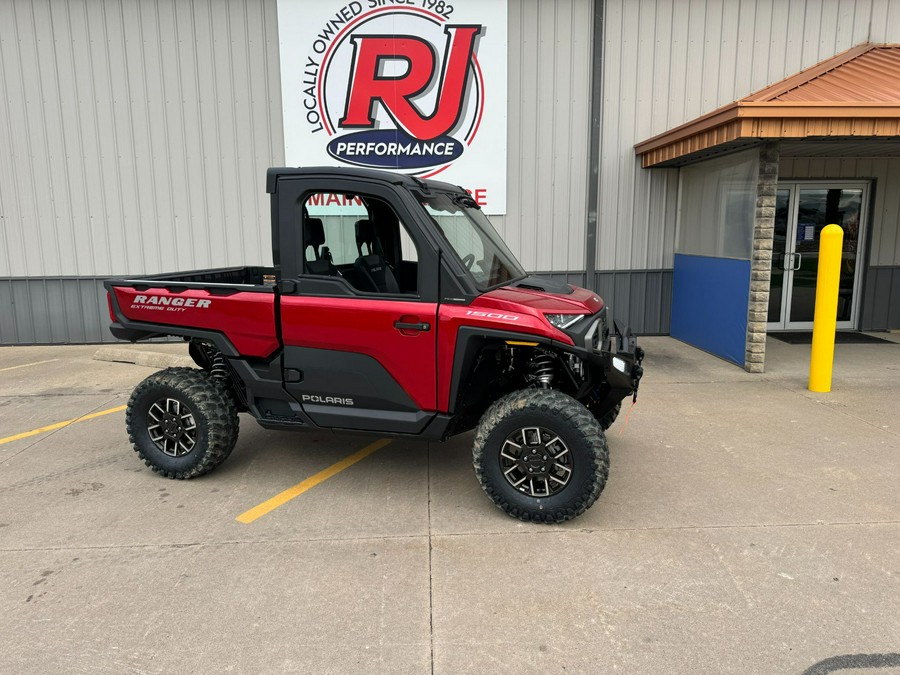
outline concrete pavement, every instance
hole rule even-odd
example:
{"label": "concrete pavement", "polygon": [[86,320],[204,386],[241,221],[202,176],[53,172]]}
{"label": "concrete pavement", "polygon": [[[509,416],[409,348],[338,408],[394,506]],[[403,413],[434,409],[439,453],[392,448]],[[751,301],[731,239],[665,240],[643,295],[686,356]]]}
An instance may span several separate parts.
{"label": "concrete pavement", "polygon": [[[164,480],[143,467],[128,445],[121,411],[0,445],[0,672],[370,672],[801,673],[828,658],[835,667],[888,664],[872,673],[900,673],[900,599],[900,345],[838,345],[833,393],[815,395],[805,390],[809,348],[768,340],[767,374],[752,375],[669,338],[643,338],[648,355],[639,403],[608,432],[613,466],[606,490],[591,511],[559,527],[531,525],[507,518],[486,499],[472,474],[469,433],[442,445],[397,441],[247,526],[235,516],[369,444],[371,437],[265,431],[243,414],[240,440],[230,459],[211,475],[188,482]],[[124,404],[132,387],[154,369],[91,359],[98,347],[0,348],[0,439]],[[184,345],[158,345],[153,350],[182,355]]]}

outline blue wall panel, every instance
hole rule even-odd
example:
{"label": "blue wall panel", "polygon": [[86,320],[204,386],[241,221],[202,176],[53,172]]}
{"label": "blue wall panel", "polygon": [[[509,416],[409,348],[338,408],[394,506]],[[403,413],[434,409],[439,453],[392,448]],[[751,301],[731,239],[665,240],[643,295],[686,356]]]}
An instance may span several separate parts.
{"label": "blue wall panel", "polygon": [[674,260],[672,311],[670,332],[673,337],[740,365],[744,365],[750,285],[750,261],[676,254]]}

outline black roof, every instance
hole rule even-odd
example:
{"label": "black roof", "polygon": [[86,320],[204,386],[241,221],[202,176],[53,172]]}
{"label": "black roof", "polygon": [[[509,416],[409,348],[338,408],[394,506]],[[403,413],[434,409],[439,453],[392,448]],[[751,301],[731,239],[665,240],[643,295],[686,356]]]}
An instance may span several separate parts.
{"label": "black roof", "polygon": [[400,185],[412,189],[421,188],[442,190],[458,192],[463,188],[442,181],[424,180],[398,173],[362,168],[326,166],[317,167],[275,167],[267,169],[266,191],[274,194],[279,176],[335,176],[364,178],[369,180],[386,182],[391,184]]}

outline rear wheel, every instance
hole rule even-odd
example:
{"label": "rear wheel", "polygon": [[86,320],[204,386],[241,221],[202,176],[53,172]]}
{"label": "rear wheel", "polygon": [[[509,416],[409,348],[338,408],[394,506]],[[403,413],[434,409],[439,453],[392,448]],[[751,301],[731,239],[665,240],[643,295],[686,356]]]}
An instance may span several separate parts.
{"label": "rear wheel", "polygon": [[233,398],[204,371],[188,368],[170,368],[151,375],[137,386],[129,400],[126,413],[126,426],[135,451],[149,468],[169,478],[188,479],[210,472],[225,460],[233,449],[237,439],[239,422]]}
{"label": "rear wheel", "polygon": [[578,516],[593,504],[602,492],[608,475],[609,455],[604,433],[590,412],[576,400],[558,391],[539,389],[529,389],[512,393],[494,403],[481,419],[476,432],[473,453],[475,472],[485,492],[497,506],[510,515],[526,521],[561,522]]}

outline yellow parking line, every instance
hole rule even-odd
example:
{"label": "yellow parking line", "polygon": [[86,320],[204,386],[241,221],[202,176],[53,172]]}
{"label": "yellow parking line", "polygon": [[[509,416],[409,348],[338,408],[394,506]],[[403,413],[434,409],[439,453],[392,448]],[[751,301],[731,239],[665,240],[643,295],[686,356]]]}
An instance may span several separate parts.
{"label": "yellow parking line", "polygon": [[237,521],[245,524],[249,524],[340,472],[344,470],[392,442],[390,439],[380,439],[296,485],[267,500],[236,517]]}
{"label": "yellow parking line", "polygon": [[0,372],[3,372],[16,369],[21,368],[38,365],[46,363],[53,362],[57,361],[59,359],[50,359],[34,362],[13,366],[10,367],[0,368]]}
{"label": "yellow parking line", "polygon": [[0,439],[0,445],[43,433],[56,430],[75,423],[85,421],[106,415],[122,411],[126,409],[126,405],[122,405],[117,407],[89,414],[25,432]]}

